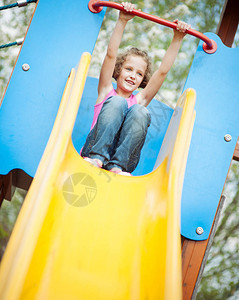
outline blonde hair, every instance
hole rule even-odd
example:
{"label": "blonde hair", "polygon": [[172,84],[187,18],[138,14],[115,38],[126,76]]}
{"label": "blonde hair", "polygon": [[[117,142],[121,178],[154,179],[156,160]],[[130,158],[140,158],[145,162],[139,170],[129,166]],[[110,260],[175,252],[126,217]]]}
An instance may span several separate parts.
{"label": "blonde hair", "polygon": [[139,87],[144,88],[145,88],[151,77],[152,67],[151,59],[145,51],[142,51],[135,47],[134,47],[117,56],[116,60],[115,69],[114,67],[113,77],[116,81],[119,76],[123,65],[123,64],[126,60],[128,56],[132,55],[137,56],[139,56],[143,58],[147,64],[147,67],[145,72],[144,77]]}

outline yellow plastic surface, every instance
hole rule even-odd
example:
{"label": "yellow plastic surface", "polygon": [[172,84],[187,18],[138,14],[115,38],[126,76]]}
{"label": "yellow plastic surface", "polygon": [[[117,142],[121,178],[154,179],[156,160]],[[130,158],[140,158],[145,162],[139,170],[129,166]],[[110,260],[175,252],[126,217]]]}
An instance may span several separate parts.
{"label": "yellow plastic surface", "polygon": [[120,300],[133,299],[137,300],[166,299],[170,300],[181,299],[182,292],[181,283],[180,205],[180,201],[185,167],[195,115],[194,109],[195,91],[187,90],[180,98],[169,126],[159,159],[162,163],[152,172],[143,176],[130,177],[114,174],[91,165],[80,157],[72,145],[71,135],[84,86],[91,54],[84,53],[76,73],[73,68],[67,83],[53,130],[36,174],[20,213],[3,259],[0,271],[0,290],[1,300],[28,299],[41,299]]}

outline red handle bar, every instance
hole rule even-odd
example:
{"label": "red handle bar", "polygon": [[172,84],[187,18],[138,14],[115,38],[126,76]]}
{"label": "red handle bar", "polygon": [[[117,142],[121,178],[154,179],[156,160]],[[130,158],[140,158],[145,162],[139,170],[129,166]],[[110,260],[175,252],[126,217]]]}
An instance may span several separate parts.
{"label": "red handle bar", "polygon": [[[190,30],[186,30],[186,33],[198,38],[204,41],[203,46],[204,51],[207,53],[214,53],[217,49],[217,45],[215,41],[209,38],[200,32],[197,31],[192,29],[188,29]],[[90,0],[88,6],[91,12],[95,13],[99,13],[103,8],[103,6],[114,8],[123,11],[124,9],[122,5],[118,3],[107,1],[94,0]],[[176,29],[177,28],[177,24],[173,22],[169,21],[163,19],[135,9],[130,13],[134,15],[154,22],[171,28]]]}

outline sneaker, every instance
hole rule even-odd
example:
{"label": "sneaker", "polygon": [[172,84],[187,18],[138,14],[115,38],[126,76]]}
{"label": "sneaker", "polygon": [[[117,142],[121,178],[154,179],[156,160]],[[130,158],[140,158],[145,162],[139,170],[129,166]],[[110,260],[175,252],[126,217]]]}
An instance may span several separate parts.
{"label": "sneaker", "polygon": [[92,159],[88,157],[83,157],[84,160],[99,168],[103,168],[102,167],[98,161],[94,159]]}
{"label": "sneaker", "polygon": [[125,172],[119,169],[120,170],[111,170],[109,171],[117,174],[120,175],[128,176],[132,176],[132,174],[128,172]]}
{"label": "sneaker", "polygon": [[133,176],[131,173],[122,171],[117,174],[121,175],[128,176]]}

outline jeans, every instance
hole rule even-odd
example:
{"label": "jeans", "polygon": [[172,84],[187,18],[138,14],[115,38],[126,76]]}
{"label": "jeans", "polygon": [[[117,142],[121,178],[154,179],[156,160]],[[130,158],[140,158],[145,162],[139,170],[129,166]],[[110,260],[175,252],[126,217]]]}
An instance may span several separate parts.
{"label": "jeans", "polygon": [[120,168],[124,171],[133,172],[139,162],[141,150],[144,144],[148,128],[151,122],[151,117],[149,111],[143,105],[136,104],[128,108],[128,104],[126,100],[119,96],[111,96],[104,103],[95,125],[88,135],[81,154],[83,157],[87,157],[100,159],[103,163],[103,168],[109,170],[115,167]]}

